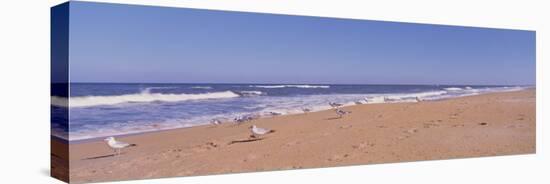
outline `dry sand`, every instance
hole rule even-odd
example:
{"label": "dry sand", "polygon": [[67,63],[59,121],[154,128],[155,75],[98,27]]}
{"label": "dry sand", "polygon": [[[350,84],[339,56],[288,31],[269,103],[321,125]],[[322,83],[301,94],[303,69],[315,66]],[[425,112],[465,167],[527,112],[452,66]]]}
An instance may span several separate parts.
{"label": "dry sand", "polygon": [[[523,91],[496,93],[437,101],[429,101],[416,103],[370,104],[352,106],[343,108],[353,112],[337,120],[335,112],[330,110],[305,114],[290,115],[259,119],[236,126],[230,123],[219,126],[203,126],[120,137],[119,140],[139,145],[124,150],[122,155],[114,157],[110,148],[101,140],[70,145],[70,179],[72,183],[198,175],[274,170],[294,169],[427,160],[535,153],[535,89]],[[248,128],[251,124],[276,130],[262,139],[248,142],[250,133]]]}

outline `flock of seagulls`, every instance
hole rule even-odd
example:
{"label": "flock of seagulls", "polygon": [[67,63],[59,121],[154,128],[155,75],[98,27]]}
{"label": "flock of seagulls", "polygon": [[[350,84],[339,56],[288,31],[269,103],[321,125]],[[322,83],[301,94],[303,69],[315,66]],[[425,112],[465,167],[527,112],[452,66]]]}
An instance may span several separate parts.
{"label": "flock of seagulls", "polygon": [[[372,97],[367,97],[362,100],[364,101],[357,101],[354,103],[358,105],[361,104],[367,104],[373,101],[375,99]],[[382,99],[383,104],[384,103],[391,102],[399,102],[400,99],[389,98],[389,97],[384,96]],[[417,96],[413,98],[414,102],[420,102],[425,101],[420,97]]]}
{"label": "flock of seagulls", "polygon": [[[128,147],[137,146],[136,144],[132,144],[120,141],[118,141],[113,137],[109,137],[104,140],[110,148],[112,148],[115,153],[115,157],[121,154],[121,150]],[[256,125],[251,125],[249,129],[251,133],[250,138],[257,138],[263,135],[269,134],[275,132],[275,130],[264,128],[257,127]],[[345,111],[339,108],[343,106],[343,104],[333,102],[329,102],[329,104],[334,110],[338,118],[342,118],[344,115],[352,113],[351,111]],[[246,115],[242,116],[234,117],[233,121],[239,125],[246,122],[254,120],[259,117],[252,115]],[[212,119],[210,124],[217,126],[222,124],[222,121],[218,119]],[[282,113],[276,112],[269,112],[270,115],[275,116],[282,115]],[[311,112],[311,109],[307,108],[302,108],[302,111],[305,113]],[[423,101],[418,96],[414,99],[418,102]],[[392,100],[384,96],[384,102],[390,101]],[[361,102],[355,102],[355,104],[364,104]],[[365,101],[368,102],[368,98],[365,98]]]}

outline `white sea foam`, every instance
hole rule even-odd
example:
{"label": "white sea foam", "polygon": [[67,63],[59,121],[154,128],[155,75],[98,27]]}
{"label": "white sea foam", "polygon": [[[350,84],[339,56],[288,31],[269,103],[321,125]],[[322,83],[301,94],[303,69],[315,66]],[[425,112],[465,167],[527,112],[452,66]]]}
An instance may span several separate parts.
{"label": "white sea foam", "polygon": [[429,92],[410,93],[406,93],[398,94],[400,93],[390,94],[371,94],[366,96],[365,101],[368,103],[387,103],[408,102],[412,102],[416,101],[416,98],[425,99],[434,99],[443,98],[446,93],[447,95],[447,91],[427,91]]}
{"label": "white sea foam", "polygon": [[385,101],[384,96],[373,96],[371,97],[366,97],[365,100],[367,103],[372,104],[381,103],[385,103]]}
{"label": "white sea foam", "polygon": [[397,94],[389,95],[388,98],[393,99],[406,99],[420,97],[418,98],[433,97],[443,95],[448,93],[445,91],[431,91],[427,92],[414,93],[402,94]]}
{"label": "white sea foam", "polygon": [[61,134],[56,136],[74,141],[89,139],[101,137],[125,135],[139,133],[152,132],[156,131],[190,127],[210,124],[209,121],[213,119],[218,119],[225,123],[232,121],[233,117],[248,115],[245,113],[236,113],[234,114],[212,115],[193,117],[194,118],[173,119],[169,119],[161,121],[155,121],[151,122],[147,121],[137,121],[129,123],[122,122],[112,123],[107,126],[95,124],[90,124],[79,130],[71,130],[70,136],[65,133],[65,135]]}
{"label": "white sea foam", "polygon": [[212,87],[208,86],[194,86],[189,88],[193,89],[214,89]]}
{"label": "white sea foam", "polygon": [[253,85],[248,87],[264,88],[270,88],[268,89],[277,88],[284,88],[287,86],[283,85]]}
{"label": "white sea foam", "polygon": [[278,88],[326,88],[324,89],[329,88],[331,87],[328,85],[253,85],[249,87],[264,88],[271,88],[269,89]]}
{"label": "white sea foam", "polygon": [[262,95],[265,93],[261,91],[240,91],[239,93],[243,95],[244,96],[257,96]]}
{"label": "white sea foam", "polygon": [[[195,100],[215,99],[232,98],[239,97],[239,95],[231,91],[215,92],[210,93],[190,94],[170,94],[154,93],[150,93],[149,90],[145,90],[140,93],[133,94],[129,94],[114,96],[93,96],[75,97],[71,97],[69,101],[70,107],[84,107],[104,105],[112,105],[124,103],[137,102],[153,102],[155,101],[172,102]],[[61,106],[66,106],[67,103],[64,103],[65,99],[58,97],[52,96],[52,105]]]}
{"label": "white sea foam", "polygon": [[444,88],[444,90],[451,91],[459,91],[464,89],[457,87],[450,87],[448,88]]}
{"label": "white sea foam", "polygon": [[152,91],[150,90],[161,89],[175,89],[178,87],[146,87],[148,88],[144,88],[142,91],[143,94],[143,92],[147,93],[149,93]]}

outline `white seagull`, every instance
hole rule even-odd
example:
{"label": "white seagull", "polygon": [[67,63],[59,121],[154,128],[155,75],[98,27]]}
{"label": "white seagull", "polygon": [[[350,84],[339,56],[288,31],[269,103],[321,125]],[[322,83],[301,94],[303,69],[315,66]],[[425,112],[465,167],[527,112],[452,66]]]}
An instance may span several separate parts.
{"label": "white seagull", "polygon": [[115,156],[120,155],[120,150],[124,148],[135,146],[138,146],[135,144],[131,144],[115,140],[115,138],[113,137],[109,137],[103,140],[109,145],[107,146],[111,147],[115,152]]}
{"label": "white seagull", "polygon": [[248,121],[251,121],[257,118],[255,115],[245,115],[243,116],[239,116],[235,118],[234,117],[234,122],[238,125],[239,125]]}
{"label": "white seagull", "polygon": [[275,132],[275,130],[272,130],[258,127],[255,125],[253,125],[249,127],[252,133],[252,135],[250,136],[255,138],[261,135],[263,135]]}
{"label": "white seagull", "polygon": [[365,100],[365,103],[369,103],[370,102],[370,98],[369,97],[366,97],[362,99]]}
{"label": "white seagull", "polygon": [[329,102],[329,105],[333,108],[337,108],[343,105],[344,104],[341,104],[333,102]]}
{"label": "white seagull", "polygon": [[272,116],[277,116],[282,115],[282,113],[276,112],[270,112],[268,113]]}
{"label": "white seagull", "polygon": [[248,120],[246,118],[242,116],[237,116],[239,117],[234,118],[234,122],[238,123],[237,124],[243,123]]}
{"label": "white seagull", "polygon": [[351,113],[351,111],[345,111],[340,109],[336,109],[335,111],[339,118],[342,118],[343,115]]}
{"label": "white seagull", "polygon": [[213,125],[220,125],[223,123],[221,121],[217,119],[213,119],[213,121],[212,119],[210,123]]}

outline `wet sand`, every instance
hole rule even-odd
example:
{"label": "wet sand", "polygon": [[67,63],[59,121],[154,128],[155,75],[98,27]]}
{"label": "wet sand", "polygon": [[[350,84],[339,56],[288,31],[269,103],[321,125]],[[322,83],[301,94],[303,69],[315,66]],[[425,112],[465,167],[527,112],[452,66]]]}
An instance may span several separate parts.
{"label": "wet sand", "polygon": [[[350,106],[342,109],[353,112],[340,118],[331,110],[301,114],[279,116],[259,119],[239,125],[229,123],[218,126],[202,126],[120,137],[121,141],[137,144],[139,146],[124,149],[122,155],[114,156],[112,151],[102,140],[70,144],[70,179],[72,183],[198,175],[325,167],[460,158],[535,153],[535,89],[521,91],[496,93],[437,101],[428,101],[415,103],[369,104]],[[251,139],[248,127],[252,124],[277,131],[257,139]]]}

